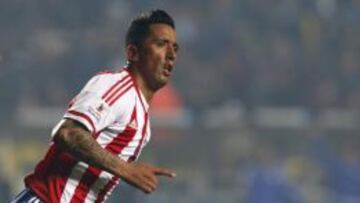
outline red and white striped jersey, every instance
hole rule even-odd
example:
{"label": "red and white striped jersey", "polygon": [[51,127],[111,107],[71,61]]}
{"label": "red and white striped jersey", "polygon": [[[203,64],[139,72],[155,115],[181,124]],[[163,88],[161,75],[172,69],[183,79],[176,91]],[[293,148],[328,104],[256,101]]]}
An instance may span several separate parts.
{"label": "red and white striped jersey", "polygon": [[[150,127],[148,115],[148,105],[144,97],[138,88],[134,78],[125,68],[123,71],[115,73],[107,73],[99,74],[93,77],[76,97],[70,102],[69,107],[63,118],[73,119],[82,123],[92,134],[98,143],[105,149],[117,155],[122,159],[129,162],[136,160],[142,149],[148,142],[150,138]],[[52,143],[45,157],[36,167],[34,172],[25,178],[25,185],[30,188],[45,202],[58,203],[103,202],[110,194],[114,188],[119,182],[119,178],[107,172],[94,167],[76,159],[67,152],[61,150]],[[58,130],[56,126],[52,132]],[[64,119],[57,125],[60,126]]]}

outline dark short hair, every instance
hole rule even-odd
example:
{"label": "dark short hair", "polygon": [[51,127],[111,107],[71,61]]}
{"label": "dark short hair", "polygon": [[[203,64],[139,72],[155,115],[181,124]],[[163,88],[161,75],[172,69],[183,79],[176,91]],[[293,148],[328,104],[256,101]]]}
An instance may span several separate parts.
{"label": "dark short hair", "polygon": [[149,33],[150,29],[150,25],[155,24],[165,24],[171,26],[174,30],[175,28],[175,24],[171,16],[166,12],[162,10],[158,9],[154,10],[152,10],[148,12],[144,13],[132,20],[126,35],[126,45],[127,47],[130,43],[138,47],[141,47],[141,45]]}

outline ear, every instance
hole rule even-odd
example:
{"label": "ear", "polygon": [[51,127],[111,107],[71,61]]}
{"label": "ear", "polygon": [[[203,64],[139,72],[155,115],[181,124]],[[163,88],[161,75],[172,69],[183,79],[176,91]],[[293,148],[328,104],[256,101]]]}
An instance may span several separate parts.
{"label": "ear", "polygon": [[138,48],[134,45],[131,44],[127,46],[126,51],[127,56],[127,60],[131,62],[137,62],[139,59],[139,52]]}

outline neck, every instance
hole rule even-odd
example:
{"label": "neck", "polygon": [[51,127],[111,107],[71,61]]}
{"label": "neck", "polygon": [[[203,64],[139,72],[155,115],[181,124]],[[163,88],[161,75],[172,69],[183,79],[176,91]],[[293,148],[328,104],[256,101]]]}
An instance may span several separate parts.
{"label": "neck", "polygon": [[141,92],[144,96],[149,105],[155,93],[155,90],[152,90],[147,84],[145,80],[141,74],[136,68],[132,68],[128,67],[128,70],[134,79],[136,84],[140,90]]}

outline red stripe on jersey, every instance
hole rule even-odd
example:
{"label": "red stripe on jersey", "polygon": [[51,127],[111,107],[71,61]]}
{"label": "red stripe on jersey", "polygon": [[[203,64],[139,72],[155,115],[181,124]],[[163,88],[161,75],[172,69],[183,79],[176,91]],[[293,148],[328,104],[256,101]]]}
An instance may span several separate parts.
{"label": "red stripe on jersey", "polygon": [[[136,122],[137,124],[136,116],[137,112],[136,111],[136,107],[134,107],[131,117],[130,121],[124,131],[117,136],[112,143],[110,143],[107,147],[108,150],[116,154],[119,154],[123,148],[125,148],[131,140],[132,140],[136,133],[136,131],[134,128],[130,127],[131,122]],[[115,185],[119,178],[115,176],[114,176],[100,192],[98,196],[98,199],[94,202],[99,203],[103,201],[105,196],[109,190],[111,190]]]}
{"label": "red stripe on jersey", "polygon": [[[67,178],[70,174],[73,168],[77,162],[73,157],[66,153],[60,150],[53,144],[50,147],[45,157],[36,167],[34,173],[30,175],[25,178],[25,183],[26,187],[30,188],[42,201],[47,202],[60,202],[60,198],[63,192]],[[61,162],[61,166],[57,165]]]}
{"label": "red stripe on jersey", "polygon": [[72,110],[71,110],[67,112],[76,116],[84,118],[90,125],[92,129],[91,129],[93,134],[96,133],[96,129],[94,124],[92,120],[91,121],[90,117],[83,113]]}
{"label": "red stripe on jersey", "polygon": [[70,203],[80,203],[84,202],[87,195],[90,189],[90,188],[95,182],[99,176],[101,172],[101,170],[97,168],[90,166],[89,166],[79,182],[79,183],[75,190],[74,195],[71,200]]}
{"label": "red stripe on jersey", "polygon": [[121,84],[131,76],[128,75],[126,76],[120,80],[115,83],[102,97],[104,100],[106,96],[107,97],[117,86]]}
{"label": "red stripe on jersey", "polygon": [[109,102],[110,107],[111,106],[125,93],[133,87],[133,84],[132,84],[129,86],[121,92],[114,98]]}
{"label": "red stripe on jersey", "polygon": [[119,179],[118,177],[114,176],[113,176],[111,180],[107,183],[103,189],[104,190],[101,190],[96,201],[94,202],[97,203],[102,203],[104,200],[105,196],[107,193],[109,191],[114,187]]}
{"label": "red stripe on jersey", "polygon": [[120,85],[120,86],[117,87],[115,91],[113,91],[113,93],[109,96],[106,98],[105,97],[105,102],[109,103],[107,104],[111,103],[110,101],[114,99],[114,97],[126,87],[133,85],[131,79],[128,80]]}
{"label": "red stripe on jersey", "polygon": [[[54,167],[54,171],[59,171],[54,173],[57,174],[61,174],[58,176],[54,176],[59,179],[58,182],[58,184],[52,186],[56,186],[57,187],[53,190],[58,192],[51,192],[50,190],[50,195],[53,194],[57,194],[57,198],[56,196],[57,201],[52,200],[51,202],[55,202],[59,201],[60,203],[60,199],[65,189],[66,183],[72,171],[72,170],[78,162],[75,158],[73,158],[70,154],[63,152],[60,156],[60,160],[57,162],[52,163],[53,169]],[[61,163],[61,166],[59,166],[59,163]]]}
{"label": "red stripe on jersey", "polygon": [[107,97],[102,98],[108,103],[108,101],[112,99],[114,96],[115,95],[126,86],[131,83],[132,83],[131,78],[130,78],[126,80],[120,84],[112,91],[110,95],[105,96]]}
{"label": "red stripe on jersey", "polygon": [[137,86],[136,84],[135,88],[136,92],[137,92],[138,96],[140,99],[141,104],[143,108],[144,112],[147,112],[147,108],[146,110],[141,94],[140,91]]}
{"label": "red stripe on jersey", "polygon": [[132,80],[134,84],[136,92],[137,92],[139,98],[144,111],[145,112],[147,112],[147,108],[146,110],[143,99],[138,86],[136,81],[132,74],[129,72],[128,72],[131,77]]}
{"label": "red stripe on jersey", "polygon": [[130,161],[135,161],[138,156],[139,153],[144,139],[146,134],[146,131],[148,123],[148,113],[145,113],[145,122],[144,126],[142,130],[142,136],[138,146],[137,147],[135,151],[133,156],[130,157]]}
{"label": "red stripe on jersey", "polygon": [[[91,166],[89,166],[79,182],[78,186],[76,187],[74,195],[71,200],[71,203],[79,203],[84,202],[86,197],[92,186],[96,181],[99,177],[100,174],[102,170]],[[120,153],[123,148],[125,148],[135,135],[136,134],[136,130],[128,126],[131,122],[136,121],[136,107],[134,107],[129,124],[128,124],[124,131],[121,133],[106,146],[105,149],[111,152],[116,155]],[[106,194],[109,189],[107,188],[114,184],[112,184],[108,186],[107,185],[111,183],[108,183],[100,193],[105,193],[104,195]]]}
{"label": "red stripe on jersey", "polygon": [[107,149],[115,154],[119,154],[123,148],[125,148],[134,137],[136,133],[136,129],[132,127],[131,128],[131,123],[135,122],[136,123],[137,123],[136,116],[137,116],[136,107],[134,107],[131,117],[130,121],[127,125],[124,131],[117,135],[115,139],[113,139],[113,141],[107,145],[106,149]]}

